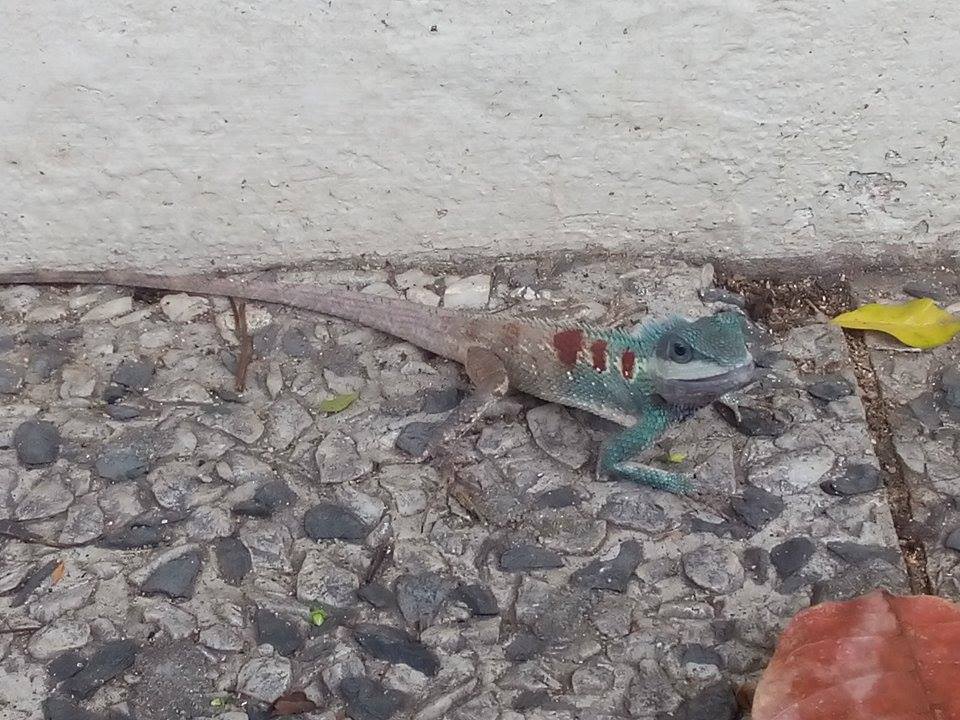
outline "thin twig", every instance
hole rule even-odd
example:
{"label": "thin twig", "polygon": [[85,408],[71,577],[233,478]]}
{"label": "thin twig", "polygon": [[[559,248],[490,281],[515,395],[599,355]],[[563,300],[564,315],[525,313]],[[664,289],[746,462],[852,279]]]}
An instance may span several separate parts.
{"label": "thin twig", "polygon": [[235,321],[236,333],[240,346],[235,372],[235,386],[237,392],[244,392],[246,385],[246,378],[248,367],[253,357],[253,341],[248,329],[245,308],[245,300],[231,297],[230,301]]}

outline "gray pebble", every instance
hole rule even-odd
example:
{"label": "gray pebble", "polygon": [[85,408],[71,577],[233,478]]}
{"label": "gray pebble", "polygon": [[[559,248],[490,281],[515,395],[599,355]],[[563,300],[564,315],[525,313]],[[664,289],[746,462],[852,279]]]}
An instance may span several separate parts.
{"label": "gray pebble", "polygon": [[723,403],[716,403],[715,405],[721,417],[734,427],[747,436],[779,437],[788,429],[788,423],[774,411],[770,408],[742,405],[738,407],[737,413]]}
{"label": "gray pebble", "polygon": [[292,674],[291,662],[285,657],[267,656],[254,658],[241,667],[238,673],[236,684],[238,692],[266,703],[272,703],[282,696],[289,686]]}
{"label": "gray pebble", "polygon": [[960,528],[956,528],[948,534],[944,543],[947,548],[960,552]]}
{"label": "gray pebble", "polygon": [[281,345],[284,352],[289,356],[293,358],[305,358],[310,357],[313,353],[313,347],[308,336],[302,328],[298,327],[291,327],[283,335],[281,341]]}
{"label": "gray pebble", "polygon": [[740,717],[740,711],[734,690],[730,683],[725,681],[713,684],[703,689],[693,697],[681,703],[673,716],[676,720],[735,720]]}
{"label": "gray pebble", "polygon": [[304,639],[296,625],[289,619],[280,617],[271,611],[263,608],[257,608],[254,617],[254,624],[258,644],[270,644],[278,654],[289,658],[303,647]]}
{"label": "gray pebble", "polygon": [[308,536],[315,540],[344,540],[352,542],[362,542],[367,536],[369,529],[355,513],[346,507],[329,503],[322,503],[309,508],[304,517],[304,529]]}
{"label": "gray pebble", "polygon": [[438,426],[437,423],[418,422],[410,422],[402,428],[395,441],[395,446],[400,450],[412,456],[417,457],[421,456],[426,450],[427,446]]}
{"label": "gray pebble", "polygon": [[950,407],[956,409],[960,409],[960,369],[954,366],[948,366],[943,371],[940,380],[941,387],[943,391],[945,404]]}
{"label": "gray pebble", "polygon": [[95,715],[83,709],[71,699],[60,695],[52,695],[44,699],[42,707],[43,709],[43,720],[98,720]]}
{"label": "gray pebble", "polygon": [[105,448],[95,463],[95,470],[99,476],[111,482],[120,482],[133,480],[146,475],[149,470],[149,462],[143,449],[132,446],[116,446]]}
{"label": "gray pebble", "polygon": [[23,385],[24,379],[24,369],[5,362],[0,362],[0,394],[16,394]]}
{"label": "gray pebble", "polygon": [[881,476],[879,470],[874,465],[861,463],[848,466],[839,478],[825,481],[820,486],[826,492],[836,495],[854,495],[872,492],[878,489],[881,484]]}
{"label": "gray pebble", "polygon": [[45,421],[30,420],[21,424],[14,432],[13,440],[20,463],[25,466],[38,466],[51,464],[56,460],[59,454],[61,440],[59,432],[53,424]]}
{"label": "gray pebble", "polygon": [[198,552],[188,552],[161,565],[151,572],[139,588],[143,594],[161,594],[171,598],[189,598],[193,596],[195,581],[199,573],[201,565],[201,559]]}
{"label": "gray pebble", "polygon": [[89,697],[107,682],[116,677],[133,665],[138,648],[135,642],[131,640],[114,640],[106,643],[95,652],[81,670],[67,680],[64,684],[64,690],[73,696],[84,699]]}
{"label": "gray pebble", "polygon": [[501,554],[499,562],[501,570],[508,572],[518,572],[530,570],[553,569],[563,567],[563,557],[554,551],[532,545],[521,545],[506,550]]}
{"label": "gray pebble", "polygon": [[567,485],[540,493],[534,500],[534,507],[540,509],[558,509],[579,504],[582,500],[574,487]]}
{"label": "gray pebble", "polygon": [[733,510],[747,525],[755,530],[759,530],[782,513],[785,506],[783,500],[770,492],[754,486],[746,486],[741,497],[732,497],[731,506]]}
{"label": "gray pebble", "polygon": [[508,644],[504,650],[504,654],[506,659],[511,662],[524,662],[533,658],[542,653],[545,648],[545,644],[541,640],[531,633],[527,632],[521,632]]}
{"label": "gray pebble", "polygon": [[406,701],[406,695],[396,690],[390,689],[378,682],[364,677],[347,677],[341,681],[339,691],[346,704],[348,715],[354,720],[388,720],[396,714]]}
{"label": "gray pebble", "polygon": [[395,664],[404,664],[427,675],[433,676],[439,671],[440,663],[436,655],[421,643],[415,640],[403,630],[388,626],[369,624],[359,624],[355,630],[355,638],[362,649],[373,657]]}
{"label": "gray pebble", "polygon": [[15,509],[14,516],[16,520],[32,520],[55,516],[68,509],[73,501],[74,497],[72,492],[58,476],[49,476],[38,481],[22,496]]}
{"label": "gray pebble", "polygon": [[431,414],[446,412],[455,408],[459,404],[461,397],[460,391],[454,387],[438,389],[432,389],[425,391],[421,407],[421,412]]}
{"label": "gray pebble", "polygon": [[449,581],[432,572],[414,574],[406,574],[397,579],[395,586],[395,592],[398,605],[402,614],[408,623],[422,627],[427,626],[431,621],[447,596],[453,588],[453,584]]}
{"label": "gray pebble", "polygon": [[714,547],[705,546],[693,551],[686,553],[682,556],[682,565],[684,573],[690,581],[701,588],[722,594],[733,592],[742,586],[745,576],[744,568],[733,551]]}
{"label": "gray pebble", "polygon": [[619,551],[616,557],[610,560],[595,560],[571,576],[571,582],[590,589],[610,590],[621,593],[626,592],[629,581],[643,557],[642,546],[637,541],[628,541],[621,544]]}
{"label": "gray pebble", "polygon": [[814,555],[816,548],[811,539],[807,537],[794,537],[774,547],[770,553],[771,562],[776,570],[779,577],[785,579],[795,574],[805,566]]}
{"label": "gray pebble", "polygon": [[114,371],[111,377],[111,382],[118,386],[134,392],[141,392],[147,389],[152,381],[155,371],[155,365],[151,360],[123,360]]}
{"label": "gray pebble", "polygon": [[224,581],[232,585],[239,585],[252,568],[251,554],[245,545],[236,537],[225,537],[218,540],[216,546],[216,556],[220,574]]}
{"label": "gray pebble", "polygon": [[455,598],[463,602],[474,616],[495,616],[499,614],[499,608],[496,597],[487,586],[479,584],[471,584],[463,586],[456,591]]}
{"label": "gray pebble", "polygon": [[807,385],[807,392],[814,397],[827,401],[833,401],[853,394],[853,388],[851,384],[847,379],[840,375],[834,375],[823,377],[817,381]]}

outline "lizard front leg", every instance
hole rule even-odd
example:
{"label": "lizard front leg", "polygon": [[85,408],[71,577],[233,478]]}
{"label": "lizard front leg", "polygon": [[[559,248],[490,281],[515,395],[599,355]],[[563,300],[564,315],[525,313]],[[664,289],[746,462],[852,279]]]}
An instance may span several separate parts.
{"label": "lizard front leg", "polygon": [[635,425],[619,433],[606,443],[602,451],[599,466],[600,471],[611,476],[629,480],[674,493],[681,494],[688,492],[692,489],[688,478],[680,474],[662,470],[628,460],[648,447],[664,432],[674,419],[664,408],[650,407],[641,416]]}

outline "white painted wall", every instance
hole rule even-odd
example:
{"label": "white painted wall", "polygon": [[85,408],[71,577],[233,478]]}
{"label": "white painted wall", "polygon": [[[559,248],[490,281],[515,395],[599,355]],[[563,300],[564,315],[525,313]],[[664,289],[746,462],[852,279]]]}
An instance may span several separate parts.
{"label": "white painted wall", "polygon": [[463,0],[330,0],[126,0],[0,0],[0,263],[4,266],[133,264],[160,269],[296,262],[369,253],[399,255],[436,251],[526,252],[591,243],[620,249],[754,257],[816,256],[854,251],[873,257],[892,248],[905,253],[960,249],[960,31],[960,5],[939,0],[638,0]]}

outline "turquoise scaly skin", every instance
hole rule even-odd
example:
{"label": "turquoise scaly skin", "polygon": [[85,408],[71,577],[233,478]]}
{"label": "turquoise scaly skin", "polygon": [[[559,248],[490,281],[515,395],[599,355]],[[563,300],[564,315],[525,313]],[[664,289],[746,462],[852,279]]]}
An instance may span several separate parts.
{"label": "turquoise scaly skin", "polygon": [[[746,347],[741,316],[731,313],[721,313],[693,321],[677,318],[647,324],[634,331],[581,329],[560,331],[554,337],[560,361],[572,359],[572,346],[579,345],[575,363],[565,363],[567,370],[552,389],[533,393],[556,397],[559,401],[629,426],[605,443],[600,456],[599,471],[612,477],[626,479],[675,493],[684,493],[693,489],[690,480],[683,475],[632,462],[631,458],[646,449],[672,425],[684,420],[722,395],[751,383],[755,373],[752,358]],[[565,341],[571,344],[563,353]]]}

